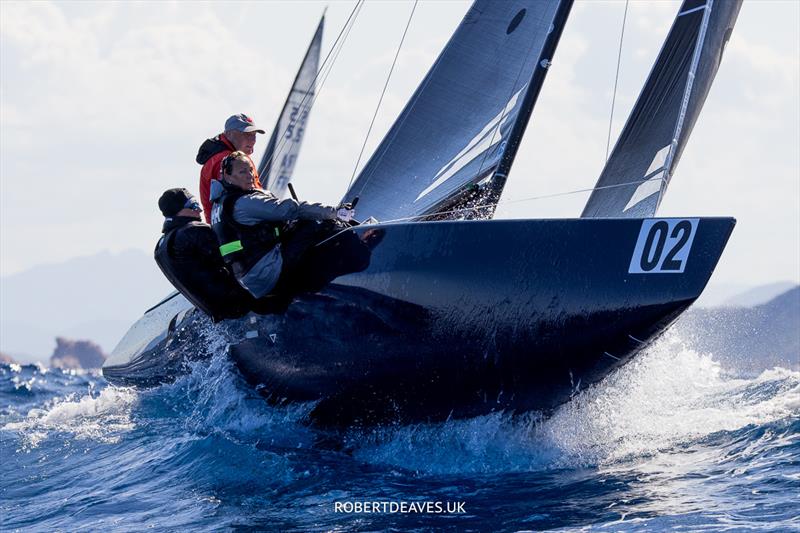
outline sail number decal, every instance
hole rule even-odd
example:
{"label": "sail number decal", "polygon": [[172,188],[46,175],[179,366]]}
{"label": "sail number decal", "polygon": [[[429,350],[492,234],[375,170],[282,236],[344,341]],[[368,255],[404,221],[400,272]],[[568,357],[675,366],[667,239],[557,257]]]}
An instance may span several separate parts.
{"label": "sail number decal", "polygon": [[699,219],[647,219],[643,221],[631,260],[628,272],[640,274],[663,273],[683,273],[688,260]]}

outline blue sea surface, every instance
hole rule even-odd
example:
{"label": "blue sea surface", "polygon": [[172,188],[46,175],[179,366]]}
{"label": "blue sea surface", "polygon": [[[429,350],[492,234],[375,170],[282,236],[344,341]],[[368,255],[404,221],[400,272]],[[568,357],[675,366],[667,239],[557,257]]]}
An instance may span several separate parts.
{"label": "blue sea surface", "polygon": [[226,531],[247,530],[304,531],[373,531],[394,530],[525,531],[562,530],[645,531],[800,530],[800,373],[776,367],[747,377],[716,363],[712,354],[698,354],[673,335],[667,337],[598,385],[580,394],[549,418],[498,414],[449,422],[330,433],[306,426],[302,421],[310,406],[270,407],[241,379],[222,350],[209,361],[195,363],[191,373],[172,384],[144,391],[108,385],[98,373],[72,372],[35,366],[0,365],[0,530]]}

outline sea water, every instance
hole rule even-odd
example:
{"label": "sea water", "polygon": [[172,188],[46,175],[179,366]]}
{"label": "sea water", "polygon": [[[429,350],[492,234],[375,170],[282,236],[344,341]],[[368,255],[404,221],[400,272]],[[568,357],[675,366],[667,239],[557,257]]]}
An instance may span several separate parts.
{"label": "sea water", "polygon": [[536,414],[515,417],[499,414],[442,423],[325,433],[302,423],[311,406],[270,407],[241,379],[220,346],[212,360],[194,364],[191,373],[172,384],[144,391],[109,386],[99,374],[13,365],[0,365],[0,530],[206,531],[245,530],[307,531],[454,530],[496,531],[559,530],[643,531],[678,529],[691,531],[757,529],[772,531],[800,529],[800,373],[776,367],[745,376],[716,362],[713,354],[696,353],[673,333],[599,384],[581,393],[547,419]]}

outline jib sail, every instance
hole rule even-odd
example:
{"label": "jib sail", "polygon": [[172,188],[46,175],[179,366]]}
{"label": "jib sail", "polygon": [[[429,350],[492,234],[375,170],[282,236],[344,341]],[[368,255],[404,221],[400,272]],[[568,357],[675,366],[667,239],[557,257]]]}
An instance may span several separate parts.
{"label": "jib sail", "polygon": [[719,66],[725,46],[730,36],[741,5],[741,0],[684,0],[655,64],[606,165],[582,213],[582,217],[649,217],[655,214],[706,98]]}
{"label": "jib sail", "polygon": [[350,201],[359,196],[358,210],[361,216],[388,220],[436,213],[479,183],[493,187],[497,197],[507,174],[572,3],[572,0],[510,0],[506,1],[476,0],[440,55],[406,106],[342,200]]}
{"label": "jib sail", "polygon": [[324,22],[324,14],[321,19],[297,74],[291,89],[258,167],[262,185],[268,189],[279,198],[285,196],[301,146],[308,118],[314,99],[315,86],[318,70]]}

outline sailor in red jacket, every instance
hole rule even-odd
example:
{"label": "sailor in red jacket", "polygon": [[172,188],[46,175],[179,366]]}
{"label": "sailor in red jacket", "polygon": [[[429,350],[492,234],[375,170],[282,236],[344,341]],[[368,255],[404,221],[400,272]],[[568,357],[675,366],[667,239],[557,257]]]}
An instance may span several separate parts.
{"label": "sailor in red jacket", "polygon": [[[265,134],[264,130],[259,128],[254,124],[252,119],[244,114],[230,116],[225,123],[224,133],[210,139],[205,140],[200,147],[196,159],[197,163],[202,165],[199,188],[201,202],[206,221],[210,223],[211,202],[209,198],[211,181],[220,178],[220,168],[222,160],[233,151],[242,151],[249,157],[253,153],[256,140],[256,133]],[[260,183],[256,167],[250,159],[253,170],[254,178],[254,186],[259,187]]]}

